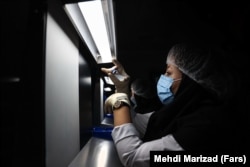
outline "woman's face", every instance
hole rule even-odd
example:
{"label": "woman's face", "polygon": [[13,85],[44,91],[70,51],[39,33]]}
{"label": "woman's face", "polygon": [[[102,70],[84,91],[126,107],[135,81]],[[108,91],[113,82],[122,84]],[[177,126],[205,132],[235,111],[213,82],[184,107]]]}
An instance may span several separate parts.
{"label": "woman's face", "polygon": [[167,66],[166,71],[164,75],[165,75],[172,78],[174,81],[171,88],[173,94],[177,94],[176,93],[180,85],[182,77],[182,72],[175,66],[171,64],[167,64]]}

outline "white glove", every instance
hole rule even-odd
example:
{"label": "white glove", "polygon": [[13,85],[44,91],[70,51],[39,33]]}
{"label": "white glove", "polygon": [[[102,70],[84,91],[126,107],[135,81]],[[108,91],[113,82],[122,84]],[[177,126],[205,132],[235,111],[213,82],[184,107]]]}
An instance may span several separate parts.
{"label": "white glove", "polygon": [[114,104],[118,101],[121,101],[125,103],[129,106],[130,106],[130,102],[128,97],[127,94],[123,93],[115,93],[111,95],[106,99],[105,104],[105,112],[107,113],[111,113],[113,112],[113,108]]}
{"label": "white glove", "polygon": [[118,60],[114,59],[112,61],[114,65],[112,68],[101,68],[102,71],[108,75],[114,84],[116,88],[116,92],[119,93],[126,93],[129,97],[130,95],[129,87],[130,77],[125,71],[123,67]]}

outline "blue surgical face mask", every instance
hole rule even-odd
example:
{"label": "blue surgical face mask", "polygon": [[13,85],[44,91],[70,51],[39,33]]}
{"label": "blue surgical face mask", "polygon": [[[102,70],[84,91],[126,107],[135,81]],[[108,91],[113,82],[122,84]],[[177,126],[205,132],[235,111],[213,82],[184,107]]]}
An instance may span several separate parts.
{"label": "blue surgical face mask", "polygon": [[163,75],[162,74],[158,81],[157,86],[157,93],[159,98],[162,103],[166,105],[167,104],[171,103],[173,100],[174,96],[171,90],[171,87],[174,81],[180,80],[181,79],[174,80],[170,77]]}

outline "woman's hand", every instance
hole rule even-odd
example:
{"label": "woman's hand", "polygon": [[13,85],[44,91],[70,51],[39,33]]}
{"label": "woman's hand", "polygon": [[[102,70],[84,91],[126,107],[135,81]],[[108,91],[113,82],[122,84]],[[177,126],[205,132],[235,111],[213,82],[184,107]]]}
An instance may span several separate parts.
{"label": "woman's hand", "polygon": [[116,92],[119,93],[125,93],[129,96],[130,96],[129,85],[130,80],[130,76],[125,72],[125,70],[118,60],[114,59],[112,61],[114,65],[112,68],[101,68],[101,71],[107,74],[110,78],[114,84],[116,88]]}

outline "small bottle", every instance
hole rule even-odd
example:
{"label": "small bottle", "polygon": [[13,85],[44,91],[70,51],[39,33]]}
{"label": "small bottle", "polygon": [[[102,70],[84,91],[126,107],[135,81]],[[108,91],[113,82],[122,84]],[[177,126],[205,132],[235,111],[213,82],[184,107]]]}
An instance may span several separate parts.
{"label": "small bottle", "polygon": [[123,75],[119,74],[118,70],[116,68],[118,67],[115,66],[109,69],[110,71],[111,69],[111,73],[115,76],[116,76],[117,79],[121,81],[123,81],[125,77]]}

